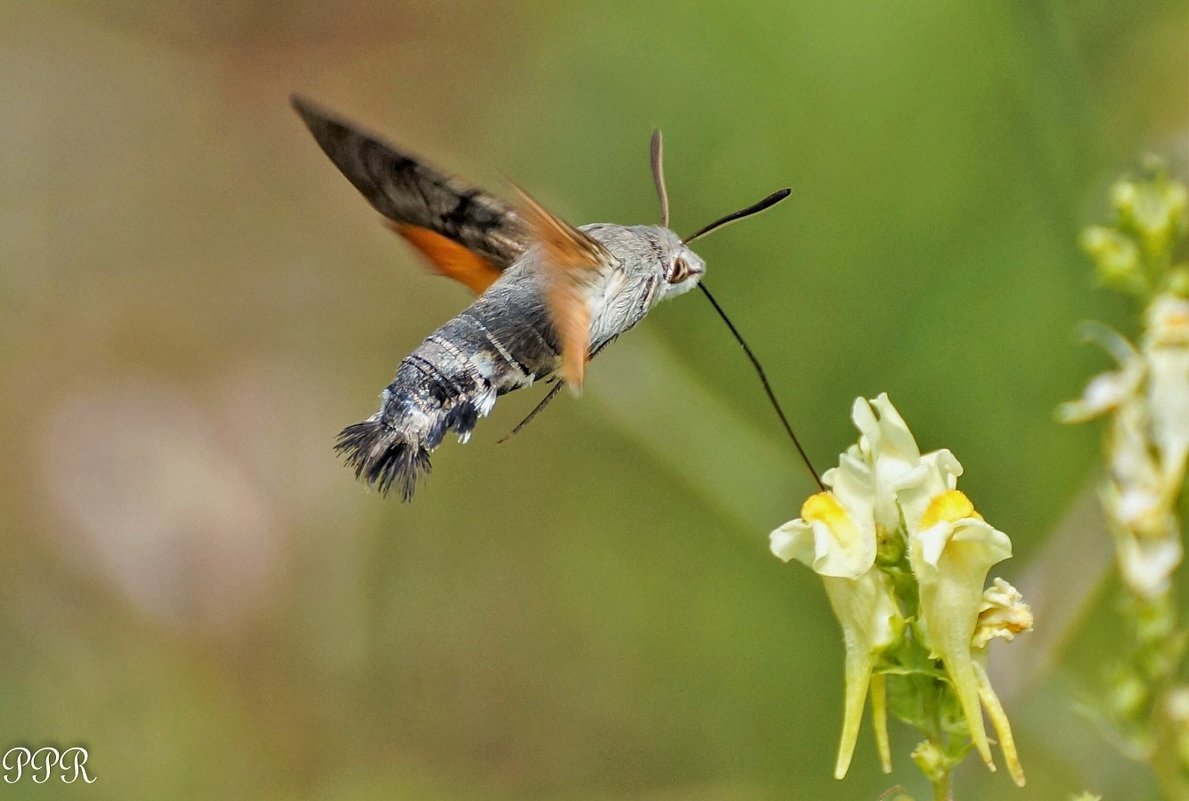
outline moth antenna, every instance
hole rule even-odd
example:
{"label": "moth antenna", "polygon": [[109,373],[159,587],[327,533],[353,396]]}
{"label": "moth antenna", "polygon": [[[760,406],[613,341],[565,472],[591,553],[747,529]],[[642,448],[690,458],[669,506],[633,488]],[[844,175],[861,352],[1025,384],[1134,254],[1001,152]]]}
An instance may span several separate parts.
{"label": "moth antenna", "polygon": [[668,228],[670,223],[670,213],[669,202],[664,175],[663,162],[663,143],[661,131],[657,127],[652,134],[650,148],[650,159],[653,178],[660,205],[662,227]]}
{"label": "moth antenna", "polygon": [[564,385],[563,381],[557,381],[546,396],[535,406],[531,412],[507,434],[496,443],[501,445],[525,427],[542,411],[553,401]]}
{"label": "moth antenna", "polygon": [[[799,455],[820,490],[824,492],[826,488],[794,431],[778,401],[762,366],[738,330],[703,282],[699,282],[698,287],[702,291],[744,351],[758,375],[769,400]],[[765,203],[769,206],[781,199],[776,197],[777,193],[756,206]],[[768,206],[763,206],[748,213],[754,213]],[[786,196],[789,191],[784,190]]]}
{"label": "moth antenna", "polygon": [[791,189],[783,188],[752,205],[727,215],[715,221],[708,224],[682,240],[682,244],[688,244],[720,228],[750,216],[763,212],[788,197],[791,193]]}

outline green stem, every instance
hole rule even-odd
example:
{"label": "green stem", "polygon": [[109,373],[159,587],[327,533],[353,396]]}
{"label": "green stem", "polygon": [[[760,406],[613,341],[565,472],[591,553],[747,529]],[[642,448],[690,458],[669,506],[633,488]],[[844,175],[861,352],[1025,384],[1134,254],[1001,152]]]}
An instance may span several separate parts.
{"label": "green stem", "polygon": [[952,801],[952,779],[954,772],[955,762],[946,750],[945,737],[945,728],[942,724],[942,686],[935,681],[930,691],[924,694],[924,713],[917,728],[925,735],[925,742],[920,744],[913,754],[913,759],[933,787],[933,801]]}
{"label": "green stem", "polygon": [[1176,606],[1170,592],[1153,598],[1131,597],[1131,603],[1134,649],[1132,656],[1133,668],[1146,684],[1149,694],[1149,700],[1141,724],[1149,739],[1147,758],[1165,798],[1178,799],[1189,797],[1189,779],[1181,762],[1177,724],[1168,718],[1169,696],[1175,689],[1184,664],[1186,634],[1179,624]]}
{"label": "green stem", "polygon": [[1162,694],[1157,697],[1152,724],[1154,739],[1149,759],[1163,797],[1174,801],[1189,798],[1189,778],[1178,747],[1179,743],[1177,724],[1169,720],[1167,714],[1168,694]]}
{"label": "green stem", "polygon": [[948,769],[947,771],[933,779],[932,784],[934,801],[952,801],[951,788],[951,781],[952,773]]}

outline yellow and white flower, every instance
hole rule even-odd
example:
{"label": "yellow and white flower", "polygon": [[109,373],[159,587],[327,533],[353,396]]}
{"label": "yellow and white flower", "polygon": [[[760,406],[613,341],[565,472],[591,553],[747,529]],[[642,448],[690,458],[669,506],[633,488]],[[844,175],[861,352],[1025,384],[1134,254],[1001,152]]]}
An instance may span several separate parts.
{"label": "yellow and white flower", "polygon": [[1062,405],[1057,414],[1064,422],[1082,422],[1111,412],[1106,444],[1107,475],[1100,492],[1113,535],[1121,577],[1131,591],[1148,599],[1166,593],[1172,573],[1184,557],[1180,529],[1175,510],[1175,499],[1183,484],[1189,450],[1189,300],[1167,292],[1156,297],[1145,312],[1147,326],[1141,349],[1135,348],[1120,335],[1102,326],[1087,326],[1086,337],[1105,348],[1119,364],[1118,370],[1101,374],[1091,381],[1080,399]]}
{"label": "yellow and white flower", "polygon": [[[1009,725],[980,661],[975,656],[976,632],[984,602],[984,585],[989,569],[995,564],[1011,556],[1011,542],[1005,534],[986,523],[966,496],[956,489],[946,489],[930,498],[921,517],[906,516],[909,533],[909,560],[919,585],[920,619],[931,655],[940,659],[953,686],[966,719],[974,746],[987,766],[993,770],[994,764],[982,717],[983,706],[989,712],[1012,777],[1019,785],[1024,782]],[[914,498],[906,504],[920,505],[920,498]]]}
{"label": "yellow and white flower", "polygon": [[[845,649],[845,693],[843,730],[835,770],[837,779],[845,775],[851,761],[874,668],[879,655],[894,641],[902,618],[888,578],[874,567],[877,545],[873,508],[875,497],[874,473],[857,454],[843,454],[839,466],[823,475],[823,480],[832,490],[813,495],[802,505],[801,516],[770,533],[770,550],[785,562],[797,559],[821,575],[830,604],[843,630]],[[876,733],[885,770],[891,770],[885,728]],[[887,721],[882,707],[876,713],[877,719]]]}
{"label": "yellow and white flower", "polygon": [[[986,763],[994,769],[982,716],[984,705],[995,727],[1013,779],[1024,782],[1006,718],[982,667],[981,654],[989,638],[1024,630],[1032,625],[1029,613],[1009,584],[995,585],[999,593],[984,597],[983,589],[989,567],[1011,555],[1011,544],[1006,535],[987,524],[956,486],[963,467],[947,449],[922,455],[908,427],[884,394],[871,401],[860,398],[852,406],[852,418],[861,436],[840,458],[839,465],[822,476],[829,490],[808,498],[799,517],[770,533],[772,553],[785,561],[798,560],[821,574],[832,608],[843,629],[846,651],[846,696],[843,729],[835,776],[845,776],[853,751],[868,690],[873,696],[878,750],[886,771],[889,767],[883,675],[876,671],[880,656],[902,637],[905,630],[902,608],[916,608],[930,657],[940,660],[967,720],[972,742]],[[897,597],[904,589],[876,559],[881,541],[898,538],[906,544],[914,583],[911,597]]]}

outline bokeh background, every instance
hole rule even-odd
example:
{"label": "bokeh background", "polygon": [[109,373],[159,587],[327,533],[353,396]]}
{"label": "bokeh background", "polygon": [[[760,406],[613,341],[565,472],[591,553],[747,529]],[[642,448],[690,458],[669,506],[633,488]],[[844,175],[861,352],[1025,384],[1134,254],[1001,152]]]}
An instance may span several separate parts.
{"label": "bokeh background", "polygon": [[495,444],[535,403],[540,389],[506,397],[465,448],[448,442],[413,505],[382,500],[353,481],[329,449],[339,427],[369,415],[399,358],[469,301],[465,290],[428,274],[325,159],[286,103],[295,89],[479,184],[505,191],[510,175],[572,221],[654,222],[657,214],[646,161],[650,128],[663,128],[676,229],[686,231],[786,184],[795,192],[785,205],[700,243],[711,286],[759,353],[819,469],[854,439],[847,414],[853,397],[888,391],[926,448],[951,447],[968,469],[963,484],[987,518],[1013,536],[1017,557],[998,568],[1037,604],[1038,631],[1000,648],[997,672],[1030,781],[1023,791],[971,764],[958,777],[959,798],[1056,799],[1083,788],[1130,800],[1155,796],[1151,784],[1109,748],[1076,707],[1100,689],[1101,664],[1115,647],[1104,544],[1087,491],[1096,469],[1096,432],[1054,423],[1054,405],[1075,395],[1105,358],[1073,341],[1075,323],[1097,317],[1132,332],[1132,309],[1096,287],[1075,239],[1083,224],[1108,219],[1107,186],[1152,151],[1184,167],[1189,99],[1189,14],[1183,2],[816,3],[276,2],[0,0],[0,739],[0,744],[86,744],[97,781],[89,786],[3,786],[4,797],[659,801],[874,798],[897,782],[926,797],[907,755],[915,739],[895,730],[896,774],[879,775],[868,730],[846,783],[830,779],[841,711],[841,642],[816,577],[767,553],[767,531],[795,515],[811,488],[738,348],[696,294],[664,306],[592,365],[584,397],[564,397],[511,442]]}

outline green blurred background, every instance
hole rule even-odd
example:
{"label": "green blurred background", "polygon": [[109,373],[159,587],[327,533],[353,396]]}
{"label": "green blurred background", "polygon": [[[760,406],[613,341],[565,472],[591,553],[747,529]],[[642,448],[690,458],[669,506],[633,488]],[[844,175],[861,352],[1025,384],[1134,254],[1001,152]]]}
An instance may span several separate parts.
{"label": "green blurred background", "polygon": [[1129,306],[1096,288],[1075,240],[1082,225],[1107,218],[1106,187],[1148,151],[1185,163],[1189,114],[1189,10],[1184,3],[534,3],[0,0],[0,464],[0,744],[88,745],[94,785],[3,786],[7,798],[497,799],[634,800],[872,799],[897,782],[926,797],[910,761],[912,734],[895,730],[896,774],[879,775],[868,729],[846,782],[830,779],[841,711],[841,643],[817,578],[768,554],[766,532],[795,515],[810,487],[735,343],[696,295],[665,305],[592,365],[584,398],[564,397],[508,444],[495,444],[534,404],[539,390],[508,396],[465,448],[448,442],[414,504],[384,501],[355,483],[329,449],[339,427],[369,415],[398,360],[468,300],[465,290],[428,274],[327,161],[286,103],[295,89],[449,169],[502,192],[510,175],[572,221],[654,222],[657,214],[646,161],[650,128],[664,129],[675,227],[684,232],[787,184],[795,194],[777,210],[699,243],[711,286],[759,353],[820,469],[851,441],[850,401],[887,390],[926,449],[949,446],[967,467],[963,485],[987,518],[1014,538],[1017,558],[999,567],[1038,607],[1038,631],[1000,649],[997,674],[1030,781],[1023,791],[971,764],[958,777],[959,798],[1058,799],[1083,788],[1130,800],[1155,796],[1147,779],[1111,751],[1073,707],[1100,688],[1100,663],[1115,649],[1102,537],[1087,493],[1098,453],[1094,430],[1055,425],[1053,406],[1075,395],[1105,359],[1072,339],[1076,322],[1095,317],[1133,331]]}

